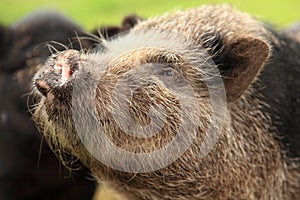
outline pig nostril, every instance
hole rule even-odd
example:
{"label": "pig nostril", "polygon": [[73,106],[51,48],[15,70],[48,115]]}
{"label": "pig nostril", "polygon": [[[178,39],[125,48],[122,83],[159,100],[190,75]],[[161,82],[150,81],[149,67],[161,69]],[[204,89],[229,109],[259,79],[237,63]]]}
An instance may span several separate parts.
{"label": "pig nostril", "polygon": [[69,79],[70,79],[73,74],[78,70],[79,66],[79,64],[80,56],[78,51],[71,50],[67,50],[67,51],[61,53],[57,58],[54,65],[54,69],[59,71],[58,72],[62,75],[61,76],[62,83],[64,83]]}
{"label": "pig nostril", "polygon": [[36,88],[37,88],[42,95],[46,97],[50,88],[49,86],[45,81],[41,80],[37,80],[35,83]]}
{"label": "pig nostril", "polygon": [[73,73],[73,71],[71,70],[69,65],[67,65],[63,67],[62,70],[62,80],[66,80],[70,78],[70,77]]}

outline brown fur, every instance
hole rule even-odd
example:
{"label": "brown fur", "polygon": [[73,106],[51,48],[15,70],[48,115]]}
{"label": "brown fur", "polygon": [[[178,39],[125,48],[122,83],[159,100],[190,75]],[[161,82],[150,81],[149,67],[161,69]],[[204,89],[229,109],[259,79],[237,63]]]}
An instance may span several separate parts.
{"label": "brown fur", "polygon": [[[85,32],[85,30],[68,18],[57,12],[45,12],[39,11],[24,17],[19,21],[9,26],[4,26],[0,25],[0,126],[0,199],[10,200],[15,199],[29,199],[33,200],[40,199],[87,199],[92,198],[95,186],[94,181],[88,180],[90,176],[90,171],[80,165],[80,170],[70,172],[70,170],[63,168],[47,145],[45,145],[41,135],[37,131],[31,119],[30,113],[28,111],[28,103],[37,103],[39,99],[32,102],[32,98],[28,99],[28,95],[31,90],[31,80],[33,76],[44,63],[46,59],[54,49],[61,51],[65,49],[64,46],[68,46],[78,50],[83,49],[88,49],[98,42],[91,41],[90,38],[95,39],[92,35]],[[118,33],[106,31],[111,36]],[[111,29],[109,25],[101,30]],[[54,48],[48,48],[47,44],[51,45]]]}
{"label": "brown fur", "polygon": [[[127,36],[105,43],[106,50],[102,53],[86,54],[68,51],[60,53],[55,57],[50,58],[44,68],[36,74],[34,79],[35,89],[40,91],[44,96],[35,111],[34,120],[47,139],[52,149],[62,154],[67,151],[77,157],[87,165],[98,179],[124,194],[129,199],[280,199],[296,199],[300,194],[299,163],[287,156],[285,147],[281,143],[279,136],[286,133],[277,131],[282,129],[273,121],[280,120],[285,127],[285,119],[271,110],[289,109],[289,105],[275,107],[275,102],[267,98],[270,91],[281,85],[261,85],[270,78],[269,73],[277,70],[278,49],[283,48],[293,56],[295,51],[300,50],[299,44],[295,43],[293,48],[288,48],[281,38],[248,15],[237,11],[226,5],[210,5],[184,11],[176,11],[139,23]],[[90,112],[107,137],[116,145],[131,152],[151,152],[167,144],[177,132],[182,112],[175,93],[163,84],[154,80],[155,84],[146,85],[134,91],[131,99],[130,114],[138,124],[149,124],[148,112],[151,105],[162,105],[166,110],[166,123],[158,135],[145,139],[129,136],[117,126],[111,115],[118,113],[126,118],[126,112],[111,109],[112,91],[116,86],[118,78],[145,63],[160,63],[172,66],[190,82],[196,94],[196,97],[184,96],[188,101],[196,99],[200,112],[193,115],[194,105],[187,105],[190,126],[197,124],[198,131],[187,151],[175,161],[164,168],[142,173],[131,173],[119,171],[105,165],[93,157],[82,144],[78,136],[76,127],[83,127],[85,136],[93,141],[99,141],[93,130],[94,126],[84,115],[86,111]],[[209,79],[217,74],[210,74],[208,70],[195,70],[197,63],[206,62],[197,53],[203,56],[200,46],[204,47],[213,61],[217,64],[223,79],[227,98],[227,106],[221,135],[213,149],[207,156],[200,158],[199,151],[209,125],[220,129],[217,123],[210,124],[211,114],[208,88],[204,83],[205,79]],[[79,68],[76,72],[76,78],[71,76],[62,86],[57,83],[61,78],[60,72],[55,71],[52,66],[57,66],[62,59],[68,60],[66,67],[72,68],[75,59]],[[72,96],[76,80],[79,80],[80,96]],[[94,101],[89,99],[93,94],[93,84],[97,85],[95,107],[90,107]],[[83,109],[78,116],[73,116],[78,120],[74,124],[71,108]],[[181,35],[172,39],[168,31],[173,31]],[[133,81],[139,78],[132,75],[129,79]],[[292,62],[293,70],[300,66]],[[187,128],[185,134],[190,135]],[[135,124],[128,124],[130,128]],[[298,102],[300,96],[296,96]]]}

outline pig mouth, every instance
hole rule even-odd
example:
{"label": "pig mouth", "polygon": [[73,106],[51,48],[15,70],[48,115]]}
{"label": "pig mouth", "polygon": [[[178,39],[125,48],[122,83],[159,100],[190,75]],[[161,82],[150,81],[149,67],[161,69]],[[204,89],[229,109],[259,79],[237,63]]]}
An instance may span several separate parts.
{"label": "pig mouth", "polygon": [[47,83],[46,81],[42,80],[38,80],[35,82],[35,86],[40,93],[45,97],[46,97],[46,98],[49,102],[53,102],[53,101],[55,97],[53,93],[51,91],[50,87]]}

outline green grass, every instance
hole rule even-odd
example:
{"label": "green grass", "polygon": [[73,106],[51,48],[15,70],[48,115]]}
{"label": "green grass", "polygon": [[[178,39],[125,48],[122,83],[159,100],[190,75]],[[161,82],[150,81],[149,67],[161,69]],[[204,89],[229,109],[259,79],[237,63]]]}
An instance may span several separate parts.
{"label": "green grass", "polygon": [[85,0],[81,1],[77,0],[0,0],[0,23],[10,24],[27,14],[38,9],[57,9],[73,19],[78,23],[88,29],[91,29],[101,24],[118,24],[123,16],[130,13],[136,13],[145,17],[154,16],[169,10],[173,10],[179,8],[184,8],[193,7],[208,3],[217,3],[228,2],[236,6],[241,10],[248,12],[260,18],[282,27],[300,19],[300,11],[299,13],[300,4],[300,0],[287,0],[283,1],[275,0],[230,0],[226,1],[218,0],[133,0],[129,1],[121,0]]}

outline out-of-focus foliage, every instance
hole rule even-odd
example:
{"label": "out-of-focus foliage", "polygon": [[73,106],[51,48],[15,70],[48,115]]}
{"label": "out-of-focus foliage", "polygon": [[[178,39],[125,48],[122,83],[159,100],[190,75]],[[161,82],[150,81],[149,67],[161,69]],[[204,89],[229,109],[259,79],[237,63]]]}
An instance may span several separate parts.
{"label": "out-of-focus foliage", "polygon": [[134,13],[146,17],[158,15],[166,11],[181,8],[195,7],[203,4],[214,3],[222,3],[226,2],[231,4],[243,11],[248,12],[264,20],[280,26],[286,26],[295,21],[300,20],[300,11],[299,13],[300,4],[300,0],[287,0],[283,1],[275,0],[266,0],[262,1],[258,0],[188,0],[174,0],[170,1],[154,0],[129,0],[125,1],[121,0],[62,0],[0,0],[0,23],[8,24],[12,23],[30,12],[41,9],[56,9],[61,11],[72,18],[77,22],[86,28],[91,29],[102,24],[118,24],[122,17],[130,13]]}

